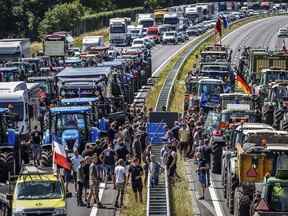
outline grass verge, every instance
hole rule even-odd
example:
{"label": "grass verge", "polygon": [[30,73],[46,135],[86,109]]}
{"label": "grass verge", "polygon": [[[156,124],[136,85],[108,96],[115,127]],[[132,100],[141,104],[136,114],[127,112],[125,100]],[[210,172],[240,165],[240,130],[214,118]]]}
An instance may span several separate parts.
{"label": "grass verge", "polygon": [[176,181],[174,186],[170,187],[170,203],[171,215],[176,216],[189,216],[193,215],[192,202],[192,200],[190,192],[188,186],[188,179],[186,178],[184,160],[180,158],[180,156],[178,153],[177,170],[177,174],[179,175],[180,179]]}
{"label": "grass verge", "polygon": [[147,188],[145,187],[143,187],[143,203],[137,202],[135,202],[134,194],[132,190],[131,185],[129,185],[126,190],[125,196],[124,199],[124,207],[121,208],[120,212],[120,216],[145,216],[146,214],[146,204]]}
{"label": "grass verge", "polygon": [[[109,37],[108,28],[104,28],[94,31],[85,33],[78,36],[74,38],[74,46],[77,47],[81,47],[82,45],[82,41],[83,37],[88,36],[97,36],[101,35],[104,36],[105,43],[107,43],[109,41]],[[32,52],[34,54],[35,54],[39,51],[42,50],[42,42],[33,42],[31,46]]]}

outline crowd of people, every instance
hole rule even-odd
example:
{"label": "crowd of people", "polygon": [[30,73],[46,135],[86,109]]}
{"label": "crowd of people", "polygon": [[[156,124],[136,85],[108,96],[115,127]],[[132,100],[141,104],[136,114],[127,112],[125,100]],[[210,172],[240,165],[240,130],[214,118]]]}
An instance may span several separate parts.
{"label": "crowd of people", "polygon": [[[100,183],[113,183],[116,195],[116,200],[115,207],[119,207],[123,206],[124,195],[128,184],[134,193],[136,202],[143,202],[143,187],[147,186],[149,170],[150,172],[150,186],[155,188],[158,184],[160,175],[166,166],[170,183],[173,185],[180,177],[177,173],[177,165],[178,155],[182,158],[195,158],[198,162],[198,176],[203,189],[203,195],[200,199],[204,198],[205,189],[209,184],[209,176],[210,150],[208,146],[208,140],[202,136],[202,132],[204,120],[202,113],[189,110],[172,128],[167,128],[166,134],[164,138],[167,142],[163,146],[160,153],[161,161],[157,161],[155,156],[151,152],[151,145],[149,145],[146,129],[147,125],[147,115],[146,110],[135,109],[129,112],[128,118],[124,121],[110,120],[103,118],[99,120],[98,126],[101,133],[100,139],[94,144],[87,144],[84,150],[80,155],[76,149],[71,159],[72,169],[64,171],[64,179],[67,192],[72,192],[71,188],[76,189],[77,205],[90,207],[96,203],[98,207],[102,207],[99,197],[99,191]],[[35,164],[39,165],[39,160],[41,137],[41,133],[36,126],[32,134],[32,145],[33,159]],[[74,187],[68,186],[74,183]]]}

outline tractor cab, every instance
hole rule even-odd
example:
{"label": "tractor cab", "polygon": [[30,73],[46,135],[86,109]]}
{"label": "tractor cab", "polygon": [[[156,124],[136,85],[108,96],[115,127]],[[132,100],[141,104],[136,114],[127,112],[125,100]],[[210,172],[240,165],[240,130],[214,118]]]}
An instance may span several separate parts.
{"label": "tractor cab", "polygon": [[93,122],[96,122],[100,115],[101,116],[107,116],[111,111],[111,105],[109,101],[108,100],[104,102],[103,103],[99,101],[97,97],[82,97],[80,98],[67,98],[61,99],[60,104],[62,106],[91,106],[92,111],[92,116]]}
{"label": "tractor cab", "polygon": [[248,107],[249,106],[248,110],[249,108],[250,110],[253,106],[253,102],[252,99],[250,95],[237,92],[233,92],[235,93],[225,93],[220,95],[221,101],[221,110],[223,110],[227,109],[228,106],[231,106],[231,104],[234,104],[235,106],[244,104]]}
{"label": "tractor cab", "polygon": [[95,142],[98,137],[93,135],[97,132],[97,128],[93,127],[93,123],[91,114],[92,110],[90,106],[72,106],[68,107],[58,107],[50,108],[48,115],[46,118],[47,124],[46,130],[44,134],[43,141],[43,148],[47,145],[51,145],[52,142],[57,142],[62,144],[65,146],[65,150],[69,153],[73,153],[73,151],[77,149],[80,153],[84,150],[86,143],[91,142],[95,143]]}
{"label": "tractor cab", "polygon": [[214,79],[201,79],[200,81],[199,79],[198,90],[198,95],[200,107],[204,109],[205,110],[213,109],[217,108],[220,104],[220,93],[221,95],[224,91],[224,84],[222,80]]}
{"label": "tractor cab", "polygon": [[8,109],[4,108],[0,108],[0,171],[1,173],[0,182],[4,182],[9,179],[8,178],[9,174],[17,174],[20,168],[21,164],[21,151],[19,143],[20,140],[19,140],[17,135],[15,129],[11,128],[9,128],[8,123],[9,113]]}
{"label": "tractor cab", "polygon": [[221,62],[228,62],[229,58],[229,49],[223,46],[215,45],[216,46],[211,46],[207,47],[204,51],[201,52],[201,60],[200,58],[201,63],[206,62],[216,62],[214,61]]}
{"label": "tractor cab", "polygon": [[21,73],[20,69],[17,67],[3,67],[1,68],[0,69],[0,81],[3,82],[8,82],[17,81],[21,80],[21,74],[24,81],[24,75],[26,74],[22,73]]}

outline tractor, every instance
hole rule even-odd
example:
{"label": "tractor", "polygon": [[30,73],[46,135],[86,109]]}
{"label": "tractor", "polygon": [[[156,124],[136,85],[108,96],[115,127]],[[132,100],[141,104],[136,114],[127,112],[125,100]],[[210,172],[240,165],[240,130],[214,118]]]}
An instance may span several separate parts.
{"label": "tractor", "polygon": [[53,142],[57,142],[63,145],[69,158],[76,149],[81,153],[84,150],[87,143],[95,143],[99,136],[98,130],[95,126],[92,116],[92,108],[88,106],[67,106],[65,107],[55,107],[51,108],[46,116],[45,127],[41,151],[41,163],[43,166],[47,166],[51,165],[52,159],[52,152]]}
{"label": "tractor", "polygon": [[17,134],[15,129],[11,128],[9,128],[7,118],[8,120],[9,116],[8,109],[2,108],[0,108],[0,174],[1,172],[0,182],[5,182],[9,179],[9,175],[13,175],[18,173],[21,167],[22,157],[21,158],[20,140],[18,134]]}

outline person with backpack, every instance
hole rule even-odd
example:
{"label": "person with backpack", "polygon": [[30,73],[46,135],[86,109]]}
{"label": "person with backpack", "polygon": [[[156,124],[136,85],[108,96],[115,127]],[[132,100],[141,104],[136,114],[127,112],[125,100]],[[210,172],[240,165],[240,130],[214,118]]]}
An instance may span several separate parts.
{"label": "person with backpack", "polygon": [[115,159],[116,155],[115,151],[112,148],[112,144],[110,143],[109,142],[108,146],[109,147],[102,152],[102,156],[105,173],[105,183],[109,182],[108,181],[109,178],[110,180],[114,172]]}
{"label": "person with backpack", "polygon": [[198,179],[201,185],[202,189],[202,195],[199,199],[199,200],[203,200],[204,199],[205,191],[208,185],[207,182],[207,173],[209,169],[208,165],[204,158],[202,157],[200,152],[197,152],[196,154],[196,158],[198,162],[198,166],[197,171],[198,175]]}

